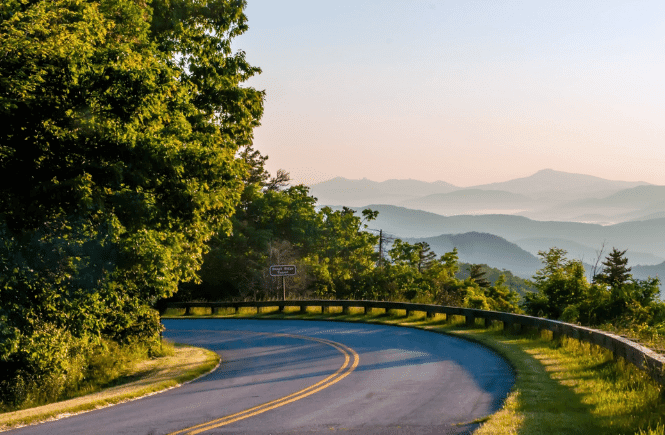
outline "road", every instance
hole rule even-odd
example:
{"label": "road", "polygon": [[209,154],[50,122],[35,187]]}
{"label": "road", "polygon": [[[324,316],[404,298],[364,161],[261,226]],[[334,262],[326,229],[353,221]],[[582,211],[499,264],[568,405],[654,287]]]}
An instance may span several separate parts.
{"label": "road", "polygon": [[187,433],[284,434],[456,434],[469,433],[478,426],[472,422],[498,410],[514,382],[513,371],[502,358],[482,346],[457,338],[420,330],[381,325],[289,320],[213,319],[165,319],[165,337],[174,341],[209,348],[221,354],[224,361],[215,372],[190,384],[142,399],[64,419],[14,430],[11,434],[183,434]]}

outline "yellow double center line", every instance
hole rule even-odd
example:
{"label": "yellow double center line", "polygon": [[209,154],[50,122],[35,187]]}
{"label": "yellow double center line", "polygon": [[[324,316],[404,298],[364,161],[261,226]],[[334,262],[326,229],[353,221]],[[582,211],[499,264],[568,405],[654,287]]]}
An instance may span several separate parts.
{"label": "yellow double center line", "polygon": [[307,397],[336,383],[350,374],[358,366],[360,358],[358,354],[352,349],[342,344],[324,339],[286,334],[266,333],[256,333],[259,335],[266,335],[302,339],[317,342],[331,346],[338,350],[344,355],[345,359],[344,363],[335,373],[316,383],[306,388],[286,396],[254,407],[246,410],[201,424],[174,432],[168,435],[185,434],[197,434],[257,415],[262,413]]}

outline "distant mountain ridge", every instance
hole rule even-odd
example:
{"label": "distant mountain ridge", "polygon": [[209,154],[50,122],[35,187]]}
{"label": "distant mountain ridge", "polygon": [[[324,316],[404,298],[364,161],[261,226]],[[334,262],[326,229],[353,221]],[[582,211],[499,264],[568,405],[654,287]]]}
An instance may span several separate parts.
{"label": "distant mountain ridge", "polygon": [[475,188],[489,190],[503,190],[522,194],[537,199],[549,199],[564,200],[579,199],[594,196],[607,196],[620,190],[651,184],[644,182],[632,182],[609,180],[598,177],[582,174],[571,173],[549,169],[543,169],[530,176],[502,182],[473,186]]}
{"label": "distant mountain ridge", "polygon": [[341,177],[338,177],[327,181],[310,186],[310,193],[317,198],[320,204],[356,206],[371,202],[378,203],[382,202],[391,203],[400,203],[405,200],[420,196],[441,193],[449,193],[460,188],[444,181],[437,181],[432,183],[409,179],[405,180],[398,180],[394,179],[378,182],[366,179],[352,180]]}
{"label": "distant mountain ridge", "polygon": [[474,232],[491,233],[514,243],[519,239],[538,238],[556,238],[568,240],[597,249],[605,242],[608,248],[614,247],[665,258],[665,218],[626,222],[608,226],[595,224],[572,222],[538,221],[519,216],[498,214],[494,215],[469,215],[445,216],[423,211],[388,205],[367,205],[356,209],[370,208],[379,212],[377,219],[371,222],[371,226],[403,238],[426,237],[435,237],[442,234],[452,234]]}
{"label": "distant mountain ridge", "polygon": [[473,215],[484,214],[504,214],[519,215],[538,220],[596,223],[609,225],[620,222],[651,219],[665,216],[665,186],[658,186],[639,181],[633,182],[609,180],[592,176],[545,169],[530,176],[502,182],[466,187],[460,187],[441,181],[431,183],[414,180],[389,180],[382,182],[367,180],[350,180],[340,177],[310,186],[310,193],[317,198],[319,204],[333,205],[360,206],[367,204],[384,204],[423,210],[447,216],[463,214]]}
{"label": "distant mountain ridge", "polygon": [[406,239],[409,243],[424,242],[429,244],[430,248],[440,256],[457,248],[460,261],[475,264],[486,264],[499,269],[506,269],[523,278],[530,278],[542,265],[541,261],[535,256],[503,238],[492,234],[473,232],[458,234],[444,234],[435,237]]}
{"label": "distant mountain ridge", "polygon": [[531,206],[534,201],[530,198],[521,194],[506,191],[474,189],[463,189],[447,193],[434,194],[403,201],[402,205],[411,208],[415,208],[446,215],[461,214],[512,213]]}

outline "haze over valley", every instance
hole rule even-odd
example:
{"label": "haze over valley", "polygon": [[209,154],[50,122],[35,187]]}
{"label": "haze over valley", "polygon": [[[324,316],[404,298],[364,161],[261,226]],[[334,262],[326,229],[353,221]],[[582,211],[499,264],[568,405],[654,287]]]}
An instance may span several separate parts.
{"label": "haze over valley", "polygon": [[455,186],[444,181],[429,183],[416,180],[390,180],[382,182],[337,178],[310,186],[310,190],[320,206],[326,205],[336,208],[348,206],[358,210],[369,208],[380,212],[371,227],[410,242],[426,241],[439,256],[457,246],[461,262],[483,263],[496,268],[509,270],[520,277],[529,278],[542,266],[537,253],[555,247],[566,249],[569,258],[582,260],[589,274],[604,243],[604,255],[614,247],[629,250],[626,254],[635,278],[644,279],[648,276],[665,276],[665,187],[644,182],[619,181],[546,169],[527,177],[504,182],[465,187]]}
{"label": "haze over valley", "polygon": [[311,193],[318,198],[320,204],[358,206],[369,204],[386,204],[428,211],[447,216],[465,214],[510,214],[523,216],[536,220],[550,220],[593,223],[608,225],[626,221],[651,219],[665,216],[665,187],[644,182],[632,182],[609,180],[587,175],[569,173],[546,169],[529,176],[504,182],[462,187],[441,181],[431,183],[414,180],[389,180],[382,182],[336,178],[311,186]]}

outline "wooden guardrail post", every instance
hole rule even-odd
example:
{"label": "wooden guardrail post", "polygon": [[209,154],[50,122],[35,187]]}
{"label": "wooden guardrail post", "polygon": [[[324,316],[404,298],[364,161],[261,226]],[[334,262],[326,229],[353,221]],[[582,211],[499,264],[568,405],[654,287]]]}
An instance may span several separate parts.
{"label": "wooden guardrail post", "polygon": [[521,326],[519,323],[513,322],[507,320],[503,320],[503,328],[505,332],[520,332],[521,330]]}

